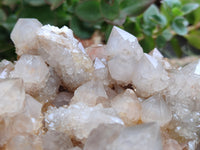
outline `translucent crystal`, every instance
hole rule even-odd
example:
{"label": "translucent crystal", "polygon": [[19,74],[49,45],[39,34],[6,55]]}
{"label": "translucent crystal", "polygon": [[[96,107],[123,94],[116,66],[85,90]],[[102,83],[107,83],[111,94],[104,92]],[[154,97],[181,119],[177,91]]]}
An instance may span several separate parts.
{"label": "translucent crystal", "polygon": [[34,95],[36,93],[41,89],[44,88],[49,77],[49,70],[43,59],[39,56],[24,54],[26,55],[22,55],[15,65],[15,69],[11,72],[10,76],[13,78],[19,78],[23,79],[25,85],[25,89],[27,93]]}
{"label": "translucent crystal", "polygon": [[109,85],[111,84],[111,80],[112,80],[109,74],[106,60],[105,59],[101,59],[101,61],[99,58],[95,58],[94,63],[94,72],[93,79],[96,80],[101,80],[104,85]]}
{"label": "translucent crystal", "polygon": [[86,52],[89,56],[91,59],[92,60],[94,61],[96,58],[101,59],[107,59],[106,50],[106,46],[104,45],[99,45],[95,46],[91,46],[86,48]]}
{"label": "translucent crystal", "polygon": [[68,150],[68,149],[73,147],[73,145],[70,138],[67,135],[67,134],[55,131],[49,130],[46,134],[42,135],[43,150]]}
{"label": "translucent crystal", "polygon": [[120,56],[116,56],[112,58],[112,59],[108,61],[108,67],[110,74],[112,78],[113,79],[119,83],[122,84],[127,84],[131,83],[132,77],[135,71],[135,67],[134,67],[136,62],[133,58],[128,55],[118,55]]}
{"label": "translucent crystal", "polygon": [[25,95],[24,87],[23,82],[21,79],[2,79],[4,80],[0,80],[0,98],[1,96],[0,103],[0,117],[4,115],[6,115],[11,116],[16,114],[20,112],[22,109],[24,105]]}
{"label": "translucent crystal", "polygon": [[92,149],[101,150],[161,150],[162,148],[162,144],[160,132],[160,129],[158,125],[154,123],[147,123],[149,124],[137,125],[139,126],[128,127],[124,128],[116,125],[114,126],[109,125],[111,126],[106,125],[106,126],[102,125],[92,131],[86,142],[84,149],[85,150],[94,150]]}
{"label": "translucent crystal", "polygon": [[0,79],[4,79],[9,78],[10,73],[14,68],[14,66],[12,62],[6,60],[2,60],[0,63]]}
{"label": "translucent crystal", "polygon": [[172,114],[164,100],[161,95],[156,95],[149,98],[142,102],[142,114],[141,118],[143,122],[156,122],[161,126],[163,126],[170,122],[172,118]]}
{"label": "translucent crystal", "polygon": [[86,138],[87,138],[91,131],[95,128],[100,124],[112,124],[116,123],[120,124],[124,124],[122,120],[116,115],[115,111],[111,108],[105,108],[100,104],[94,107],[89,107],[83,103],[76,103],[78,104],[73,104],[66,108],[65,107],[53,108],[51,106],[45,115],[45,120],[47,128],[50,129],[55,130],[66,133],[72,137],[74,137],[78,140],[82,140],[83,143]]}
{"label": "translucent crystal", "polygon": [[73,96],[71,103],[72,104],[79,102],[82,102],[88,105],[89,106],[95,106],[97,102],[97,99],[100,98],[106,98],[104,99],[108,98],[105,90],[103,85],[101,81],[98,81],[92,80],[84,84],[78,88],[77,89],[74,94],[74,98]]}
{"label": "translucent crystal", "polygon": [[16,53],[20,56],[23,54],[37,54],[38,45],[37,44],[36,32],[39,30],[42,25],[37,19],[24,19],[20,18],[15,25],[11,33],[11,38],[15,45],[16,49]]}
{"label": "translucent crystal", "polygon": [[128,89],[123,93],[121,94],[116,96],[111,102],[111,105],[115,110],[123,121],[124,121],[125,124],[129,126],[133,125],[137,123],[141,116],[141,105],[136,96],[133,90],[129,89]]}
{"label": "translucent crystal", "polygon": [[106,47],[107,53],[108,56],[112,58],[112,57],[121,55],[125,55],[134,56],[134,59],[138,60],[142,57],[143,53],[143,51],[137,40],[137,38],[129,33],[115,26],[114,26],[109,37]]}
{"label": "translucent crystal", "polygon": [[121,131],[123,128],[124,127],[118,124],[101,124],[95,129],[91,132],[85,144],[84,149],[85,150],[107,150],[107,146],[111,144],[119,135]]}
{"label": "translucent crystal", "polygon": [[123,150],[121,149],[128,150],[140,150],[138,149],[145,150],[161,150],[162,148],[162,142],[160,133],[160,129],[158,125],[153,123],[149,123],[151,124],[144,124],[136,126],[125,128],[121,132],[119,136],[115,139],[113,143],[106,148],[109,150]]}
{"label": "translucent crystal", "polygon": [[84,50],[83,45],[77,41],[74,37],[72,32],[69,28],[65,26],[60,29],[57,27],[52,26],[48,25],[44,25],[37,33],[37,35],[39,42],[39,48],[40,54],[49,65],[54,68],[57,74],[58,74],[62,81],[65,87],[72,91],[79,86],[90,79],[94,70],[92,62]]}
{"label": "translucent crystal", "polygon": [[168,81],[169,79],[168,74],[162,66],[156,59],[151,56],[147,54],[144,54],[142,58],[140,59],[135,68],[135,70],[132,79],[133,84],[136,88],[136,92],[139,96],[144,97],[148,97],[152,95],[157,92],[159,92],[165,89],[168,85]]}

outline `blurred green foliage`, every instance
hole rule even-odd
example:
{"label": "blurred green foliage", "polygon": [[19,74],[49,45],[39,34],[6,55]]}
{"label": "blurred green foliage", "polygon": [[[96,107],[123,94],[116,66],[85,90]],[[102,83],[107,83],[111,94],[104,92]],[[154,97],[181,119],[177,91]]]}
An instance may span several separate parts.
{"label": "blurred green foliage", "polygon": [[180,37],[187,41],[191,45],[200,50],[200,44],[198,43],[200,40],[200,7],[199,9],[200,0],[162,0],[159,6],[155,4],[155,0],[0,0],[0,59],[6,59],[15,60],[16,56],[14,54],[14,48],[9,36],[18,18],[36,18],[44,24],[52,24],[60,27],[64,25],[68,26],[73,30],[75,35],[83,39],[90,38],[94,31],[97,30],[101,31],[104,35],[105,42],[107,40],[113,25],[117,25],[135,35],[146,52],[148,52],[156,47],[164,51],[166,44],[170,44],[177,57],[182,57],[182,52],[179,40]]}

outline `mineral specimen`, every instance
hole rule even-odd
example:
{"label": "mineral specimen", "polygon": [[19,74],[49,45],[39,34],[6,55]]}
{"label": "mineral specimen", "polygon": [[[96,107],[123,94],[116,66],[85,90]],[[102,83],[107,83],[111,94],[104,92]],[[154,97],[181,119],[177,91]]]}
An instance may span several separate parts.
{"label": "mineral specimen", "polygon": [[177,69],[168,62],[168,59],[164,58],[157,48],[153,49],[149,54],[144,53],[136,38],[129,33],[119,28],[114,26],[109,37],[107,44],[93,45],[85,50],[80,42],[74,38],[72,30],[65,26],[61,28],[49,25],[42,25],[37,19],[19,19],[14,28],[11,34],[11,38],[15,45],[18,56],[18,60],[14,63],[4,60],[0,61],[0,149],[5,150],[122,150],[193,150],[198,149],[197,145],[199,141],[200,125],[200,60],[189,64],[182,68]]}

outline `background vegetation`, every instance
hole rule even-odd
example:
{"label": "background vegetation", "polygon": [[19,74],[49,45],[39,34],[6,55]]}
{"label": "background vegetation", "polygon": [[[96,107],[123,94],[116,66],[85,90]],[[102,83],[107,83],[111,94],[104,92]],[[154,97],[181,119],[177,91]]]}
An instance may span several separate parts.
{"label": "background vegetation", "polygon": [[9,37],[10,33],[18,18],[36,18],[44,24],[52,24],[60,27],[64,25],[68,26],[73,30],[75,35],[83,39],[87,39],[90,38],[94,31],[98,30],[103,33],[104,40],[107,40],[113,25],[117,25],[135,35],[146,52],[148,52],[155,47],[159,48],[165,56],[171,57],[175,56],[180,57],[187,55],[199,54],[200,46],[200,7],[199,9],[200,0],[164,0],[160,1],[150,0],[0,0],[0,59],[6,59],[15,60],[16,58],[14,51],[14,47]]}

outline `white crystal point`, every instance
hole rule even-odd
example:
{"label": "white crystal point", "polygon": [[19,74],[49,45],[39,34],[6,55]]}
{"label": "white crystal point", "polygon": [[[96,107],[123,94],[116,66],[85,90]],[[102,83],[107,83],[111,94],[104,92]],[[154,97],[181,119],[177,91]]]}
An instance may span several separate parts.
{"label": "white crystal point", "polygon": [[67,134],[51,130],[46,133],[47,134],[42,135],[42,141],[43,149],[46,150],[68,150],[68,149],[73,147],[73,145],[70,138],[69,138]]}
{"label": "white crystal point", "polygon": [[149,124],[144,124],[126,128],[123,129],[120,134],[114,141],[112,144],[108,145],[106,150],[162,150],[162,141],[160,133],[160,128],[157,124],[153,123],[147,123]]}
{"label": "white crystal point", "polygon": [[23,82],[21,79],[2,79],[4,80],[0,80],[0,113],[0,117],[4,115],[6,115],[11,116],[16,114],[20,112],[22,109],[24,105],[25,95],[24,87]]}
{"label": "white crystal point", "polygon": [[4,79],[9,78],[10,73],[14,68],[14,66],[12,62],[6,60],[2,60],[0,63],[0,79]]}
{"label": "white crystal point", "polygon": [[23,54],[35,54],[39,53],[37,51],[38,47],[37,42],[36,33],[41,26],[42,28],[42,24],[36,19],[24,19],[20,18],[15,25],[11,33],[11,38],[15,45],[16,49],[16,53],[20,56]]}
{"label": "white crystal point", "polygon": [[117,95],[111,102],[111,107],[115,109],[115,110],[127,126],[129,126],[133,125],[137,123],[141,116],[141,105],[135,94],[133,90],[129,89],[127,89],[124,93]]}
{"label": "white crystal point", "polygon": [[156,48],[155,48],[148,54],[150,55],[154,58],[159,62],[160,62],[165,69],[168,70],[172,69],[172,67],[170,63],[168,62],[166,58],[164,58],[160,51]]}
{"label": "white crystal point", "polygon": [[26,92],[27,92],[34,95],[39,90],[45,87],[47,81],[49,77],[49,70],[43,59],[39,56],[24,54],[26,55],[22,55],[15,65],[15,69],[12,71],[10,76],[13,78],[19,78],[23,79],[25,86],[25,88]]}
{"label": "white crystal point", "polygon": [[122,120],[116,115],[115,111],[111,108],[105,108],[101,105],[100,104],[94,107],[88,107],[86,104],[82,103],[76,103],[78,104],[73,104],[66,108],[63,107],[55,108],[50,107],[45,115],[45,121],[48,129],[56,130],[62,132],[66,133],[72,137],[74,137],[78,140],[82,140],[83,143],[86,138],[87,138],[91,131],[95,128],[100,124],[115,124],[115,123],[123,125],[124,124]]}
{"label": "white crystal point", "polygon": [[100,124],[96,129],[92,130],[92,131],[89,136],[84,146],[84,149],[82,150],[106,150],[107,145],[109,145],[118,137],[120,133],[123,128],[124,127],[118,124]]}
{"label": "white crystal point", "polygon": [[71,105],[72,104],[79,102],[82,102],[88,105],[89,106],[95,106],[97,104],[97,100],[101,98],[107,99],[108,97],[104,88],[103,82],[99,81],[92,80],[84,84],[77,88],[75,92],[74,91],[74,96],[71,101]]}
{"label": "white crystal point", "polygon": [[137,38],[129,33],[115,26],[114,26],[112,30],[109,38],[107,44],[106,48],[107,50],[108,56],[110,56],[112,58],[114,56],[122,55],[123,54],[131,56],[135,56],[134,57],[135,60],[139,60],[142,56],[143,55],[143,51],[137,40]]}
{"label": "white crystal point", "polygon": [[48,64],[55,69],[56,73],[58,74],[62,81],[65,87],[72,91],[74,91],[77,87],[91,79],[93,71],[94,71],[93,64],[91,60],[87,54],[86,54],[82,45],[79,41],[74,38],[72,30],[65,26],[60,29],[57,27],[52,26],[48,25],[44,25],[37,33],[37,35],[39,42],[39,53]]}
{"label": "white crystal point", "polygon": [[113,80],[114,79],[118,83],[123,84],[127,84],[131,83],[132,77],[135,71],[135,69],[134,65],[136,62],[135,63],[134,58],[127,55],[121,55],[114,57],[110,60],[108,62],[108,67],[110,74]]}
{"label": "white crystal point", "polygon": [[156,122],[159,124],[157,125],[163,126],[167,124],[171,121],[172,117],[172,114],[164,100],[161,95],[155,95],[142,102],[142,113],[141,120],[144,122]]}
{"label": "white crystal point", "polygon": [[133,75],[132,80],[133,85],[136,87],[136,92],[139,96],[144,97],[148,97],[152,95],[157,92],[159,92],[165,89],[168,85],[169,79],[168,74],[163,67],[156,59],[151,56],[147,54],[144,54],[142,58],[140,59],[136,65]]}
{"label": "white crystal point", "polygon": [[155,48],[148,54],[150,55],[156,59],[159,60],[159,59],[163,59],[163,55],[161,53],[157,48]]}

